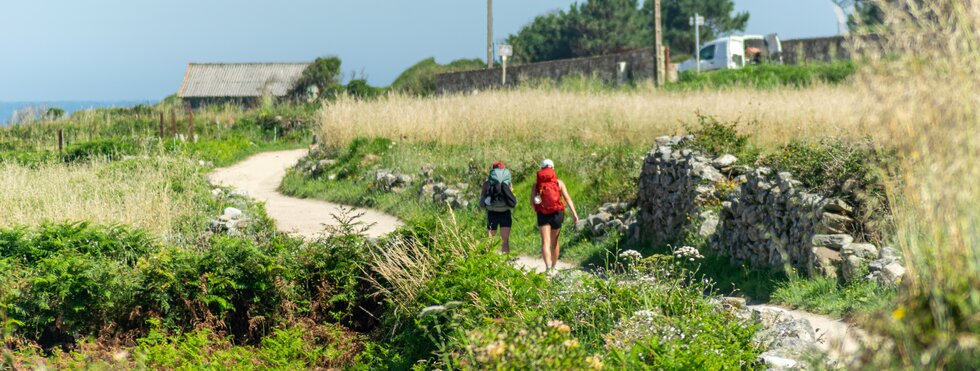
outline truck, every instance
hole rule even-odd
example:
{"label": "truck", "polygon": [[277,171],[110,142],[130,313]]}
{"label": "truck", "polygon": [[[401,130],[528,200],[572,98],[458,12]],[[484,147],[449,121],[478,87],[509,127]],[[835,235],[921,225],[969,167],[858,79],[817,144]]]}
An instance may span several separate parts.
{"label": "truck", "polygon": [[[739,69],[751,64],[772,63],[782,63],[782,44],[777,34],[763,35],[753,35],[727,36],[712,41],[702,46],[699,51],[701,72],[726,69]],[[698,70],[698,63],[696,58],[690,58],[678,66],[678,72],[694,71]]]}

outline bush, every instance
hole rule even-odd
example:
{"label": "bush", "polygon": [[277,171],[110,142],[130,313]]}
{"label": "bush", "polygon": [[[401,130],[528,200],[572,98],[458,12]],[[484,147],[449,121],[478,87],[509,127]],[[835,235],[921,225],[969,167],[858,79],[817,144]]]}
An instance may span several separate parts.
{"label": "bush", "polygon": [[441,65],[436,62],[434,58],[428,58],[417,63],[407,69],[398,76],[391,85],[390,89],[394,91],[403,92],[416,95],[426,96],[434,94],[436,89],[435,79],[438,74],[480,69],[485,68],[486,62],[479,59],[461,59],[453,61],[445,65]]}
{"label": "bush", "polygon": [[741,164],[752,164],[758,155],[758,149],[749,145],[749,136],[739,132],[738,128],[739,122],[724,123],[711,116],[698,114],[698,126],[687,126],[687,131],[694,136],[694,141],[686,145],[691,148],[705,153],[710,156],[719,156],[725,154],[730,154],[736,156]]}
{"label": "bush", "polygon": [[123,156],[137,153],[140,145],[133,140],[117,139],[96,139],[91,141],[69,146],[65,151],[62,159],[66,162],[82,161],[94,159],[103,159],[114,160],[119,159]]}
{"label": "bush", "polygon": [[846,82],[856,73],[856,68],[853,62],[837,62],[826,64],[790,65],[766,64],[747,66],[741,69],[712,71],[703,73],[687,72],[681,74],[680,80],[675,86],[681,88],[712,89],[741,86],[763,88],[773,88],[784,86],[804,87],[816,84],[841,84]]}
{"label": "bush", "polygon": [[136,306],[134,295],[138,288],[135,266],[137,259],[156,250],[157,246],[144,232],[120,227],[98,227],[84,223],[72,224],[47,224],[31,229],[0,229],[0,258],[14,270],[25,273],[5,277],[11,287],[21,287],[0,296],[4,300],[2,304],[18,335],[47,347],[72,343],[81,337],[98,334],[104,329],[125,328],[129,322],[129,315]]}

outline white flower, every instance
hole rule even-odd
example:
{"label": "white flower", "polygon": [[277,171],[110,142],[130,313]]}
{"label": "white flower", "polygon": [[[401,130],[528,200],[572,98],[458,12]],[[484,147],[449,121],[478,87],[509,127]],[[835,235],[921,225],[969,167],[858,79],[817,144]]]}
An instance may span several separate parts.
{"label": "white flower", "polygon": [[640,260],[643,258],[642,254],[637,251],[633,250],[625,250],[621,252],[620,252],[618,256],[623,259],[628,260]]}
{"label": "white flower", "polygon": [[705,257],[695,248],[690,246],[684,246],[673,251],[676,258],[685,258],[692,262],[697,259],[701,259]]}

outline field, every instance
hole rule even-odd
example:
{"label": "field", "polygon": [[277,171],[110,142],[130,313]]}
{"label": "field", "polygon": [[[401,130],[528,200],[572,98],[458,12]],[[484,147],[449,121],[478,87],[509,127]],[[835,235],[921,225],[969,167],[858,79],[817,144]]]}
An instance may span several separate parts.
{"label": "field", "polygon": [[[881,41],[890,56],[869,49],[858,62],[796,69],[768,67],[687,79],[686,85],[660,91],[646,84],[617,88],[586,79],[453,96],[392,92],[376,97],[339,95],[311,105],[266,102],[261,108],[211,107],[194,113],[194,139],[186,112],[178,111],[174,131],[169,116],[177,102],[135,108],[101,110],[0,129],[0,340],[0,368],[467,369],[760,369],[772,324],[729,296],[840,317],[872,335],[874,342],[856,350],[847,364],[826,365],[806,351],[793,355],[813,368],[904,369],[975,369],[980,362],[980,212],[978,127],[979,51],[971,42],[980,29],[980,11],[953,0],[939,0],[910,15],[904,8],[886,8],[895,32]],[[642,244],[616,232],[601,236],[565,223],[562,260],[579,268],[548,275],[515,267],[516,257],[539,257],[539,242],[528,197],[535,172],[544,158],[553,159],[583,218],[606,203],[635,201],[641,166],[659,136],[694,134],[693,148],[737,155],[737,164],[791,172],[806,190],[839,197],[848,183],[861,189],[861,211],[882,223],[862,237],[899,250],[909,271],[896,285],[805,276],[792,269],[755,267],[712,252],[694,230],[667,244]],[[206,173],[257,152],[308,146],[315,136],[320,144],[284,178],[279,191],[295,197],[316,198],[383,210],[404,219],[406,227],[378,240],[363,236],[354,212],[342,214],[327,237],[307,241],[280,233],[259,202],[206,183]],[[511,254],[499,254],[499,240],[487,237],[483,211],[474,205],[491,162],[504,161],[513,174],[517,199]],[[436,182],[457,189],[469,205],[433,202],[425,187]],[[409,186],[391,188],[378,181],[385,172],[410,176]],[[431,63],[423,61],[410,85],[429,86]],[[937,35],[935,51],[910,48],[921,34]],[[54,139],[61,128],[66,145],[60,152]],[[802,72],[824,75],[817,81]]]}

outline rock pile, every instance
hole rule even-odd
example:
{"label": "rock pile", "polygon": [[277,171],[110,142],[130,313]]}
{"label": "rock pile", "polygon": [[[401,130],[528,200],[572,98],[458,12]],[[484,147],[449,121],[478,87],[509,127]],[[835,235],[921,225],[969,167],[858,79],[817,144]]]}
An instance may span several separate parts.
{"label": "rock pile", "polygon": [[617,232],[621,235],[626,233],[629,228],[636,222],[636,213],[631,208],[629,203],[608,203],[603,205],[599,208],[598,212],[580,220],[575,226],[578,231],[587,231],[594,236],[603,236],[613,231]]}
{"label": "rock pile", "polygon": [[859,243],[847,232],[855,229],[854,209],[844,201],[809,192],[787,172],[774,173],[770,168],[761,167],[753,169],[738,165],[736,156],[726,154],[713,159],[683,146],[693,137],[658,137],[658,146],[648,153],[640,178],[637,204],[639,209],[637,223],[641,239],[655,243],[675,242],[692,230],[707,239],[713,249],[736,259],[760,266],[781,266],[788,264],[812,275],[822,275],[850,280],[866,277],[885,282],[896,282],[905,273],[893,250],[888,253],[870,244]]}
{"label": "rock pile", "polygon": [[241,235],[241,230],[245,229],[249,224],[250,221],[243,211],[237,208],[231,207],[224,208],[223,214],[216,219],[210,222],[209,229],[212,233],[225,233],[229,236],[237,236]]}
{"label": "rock pile", "polygon": [[458,183],[455,188],[440,182],[433,184],[424,184],[421,188],[419,196],[421,200],[430,200],[435,203],[440,204],[447,204],[454,209],[466,208],[469,204],[468,197],[465,191],[468,189],[468,185],[464,183]]}
{"label": "rock pile", "polygon": [[411,176],[406,174],[402,174],[394,171],[384,170],[380,170],[375,175],[375,179],[374,184],[376,188],[386,192],[401,192],[412,185],[413,180]]}

